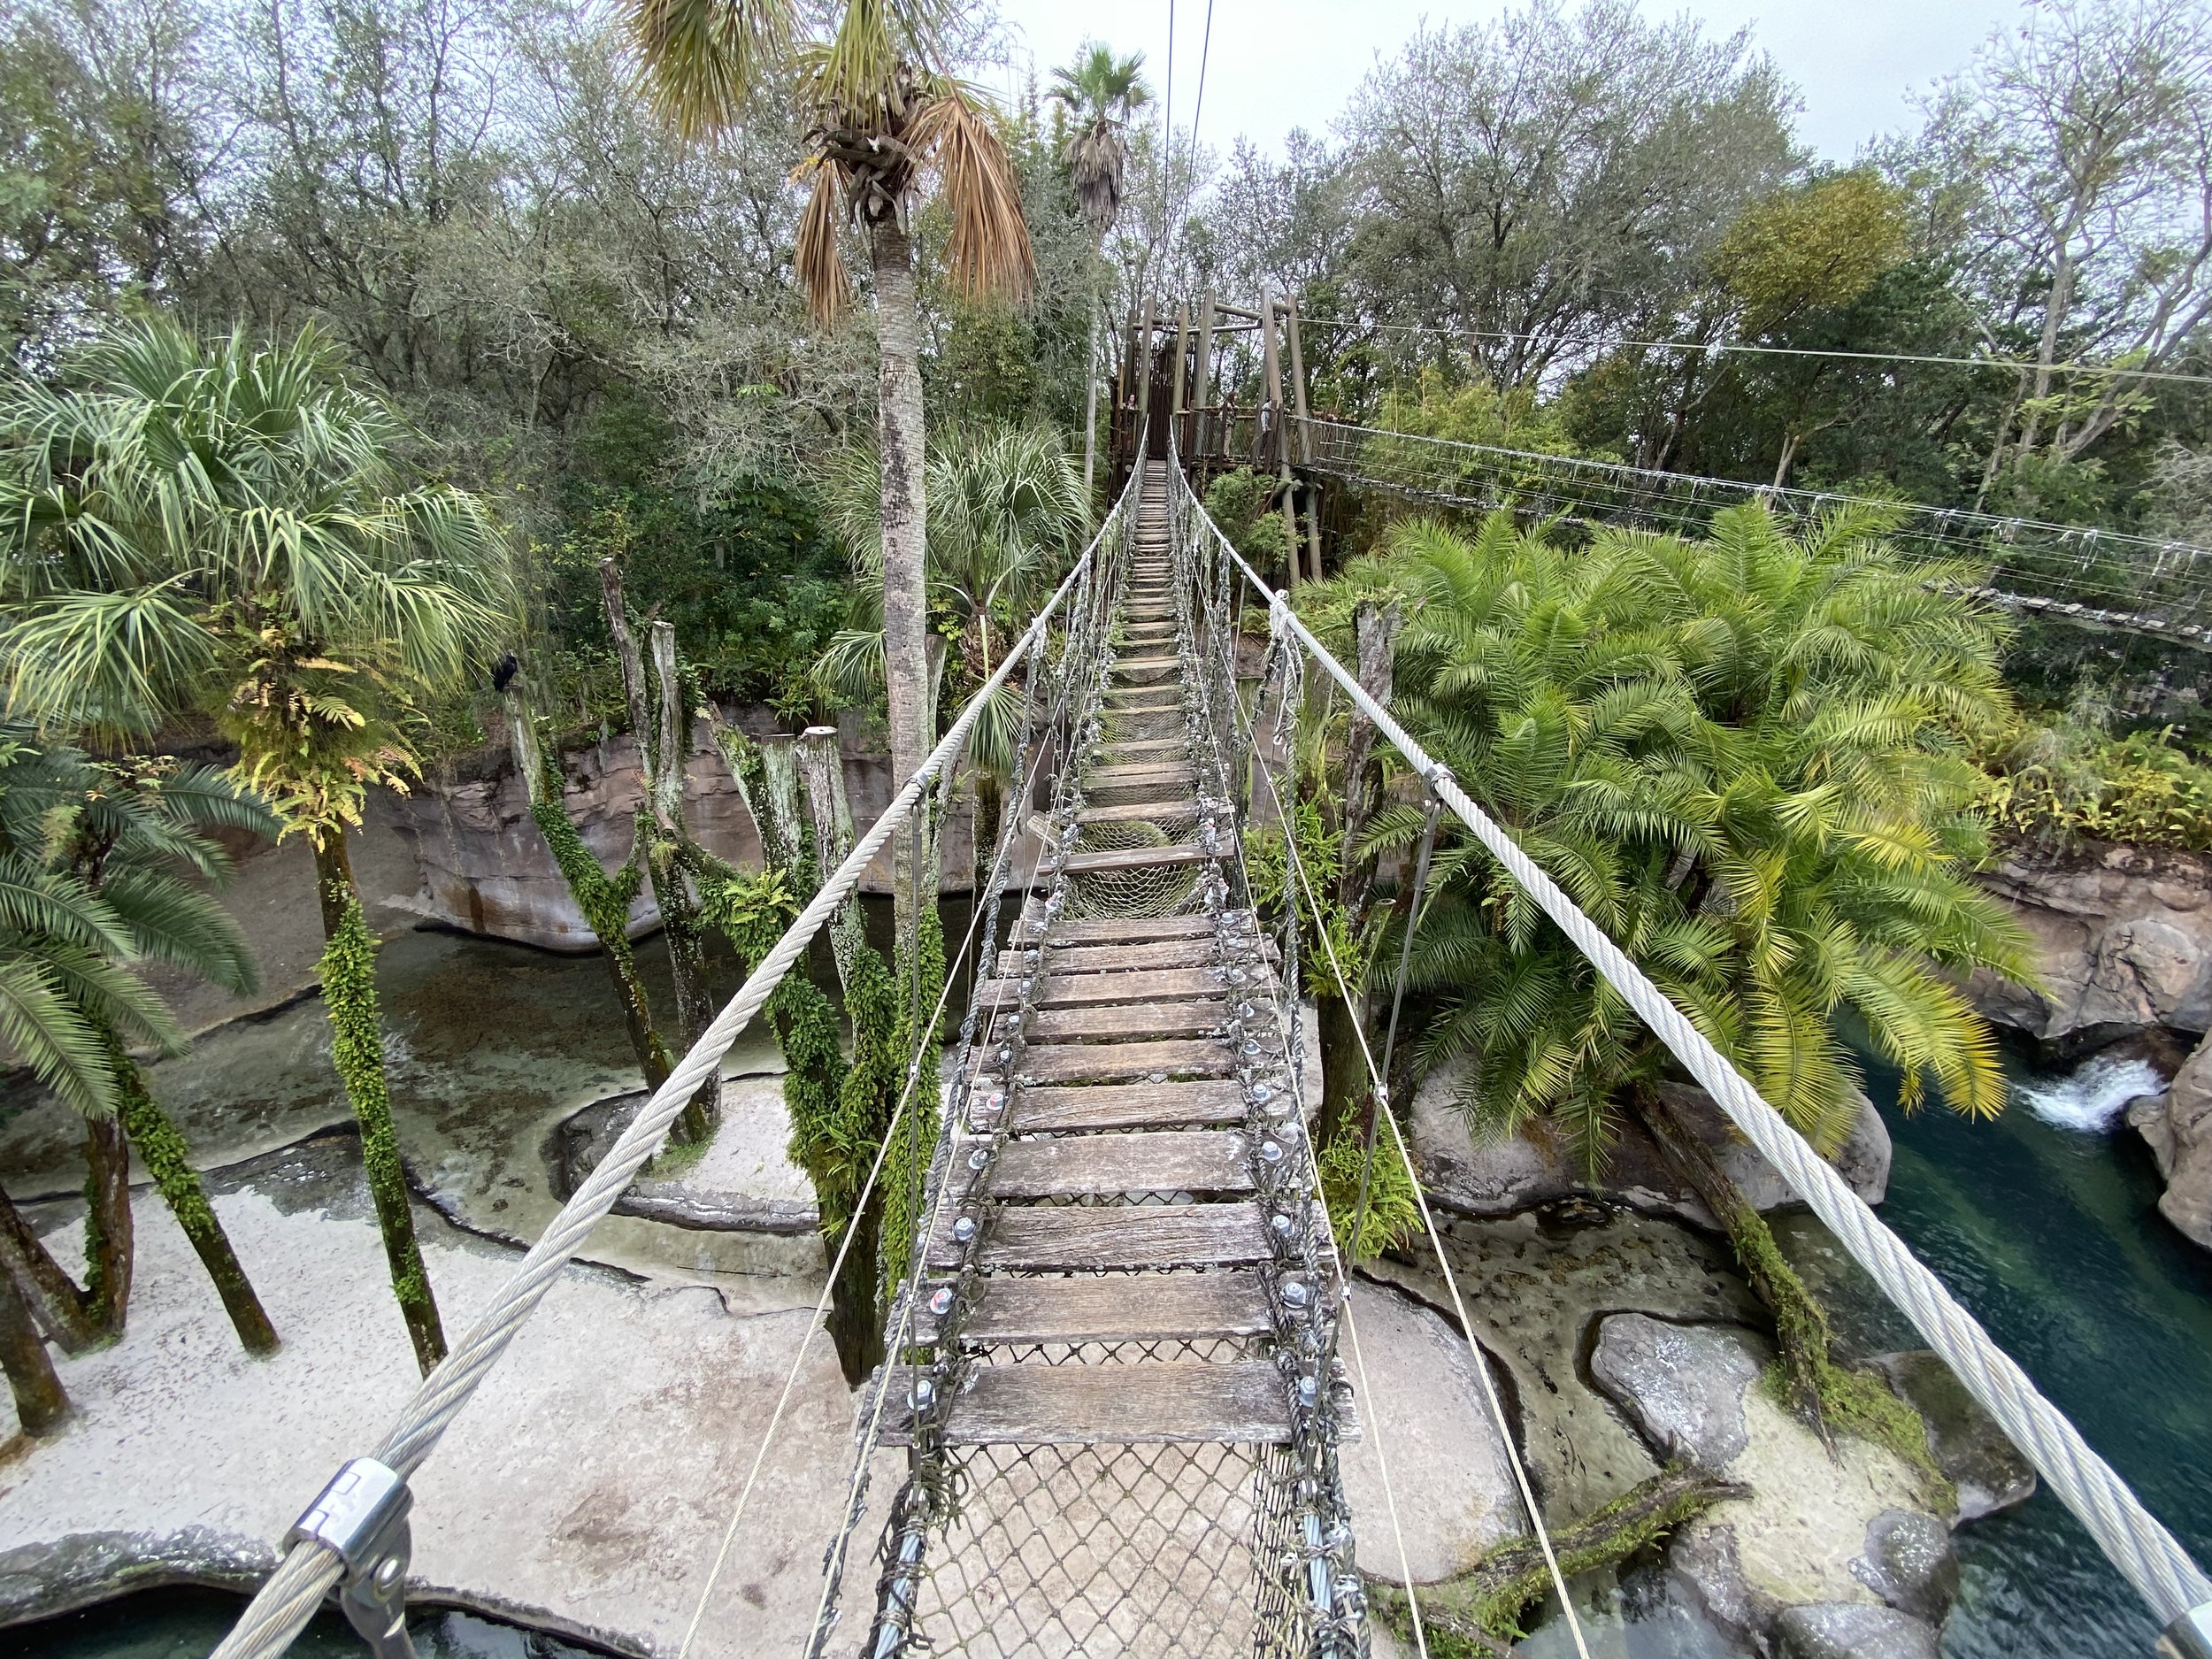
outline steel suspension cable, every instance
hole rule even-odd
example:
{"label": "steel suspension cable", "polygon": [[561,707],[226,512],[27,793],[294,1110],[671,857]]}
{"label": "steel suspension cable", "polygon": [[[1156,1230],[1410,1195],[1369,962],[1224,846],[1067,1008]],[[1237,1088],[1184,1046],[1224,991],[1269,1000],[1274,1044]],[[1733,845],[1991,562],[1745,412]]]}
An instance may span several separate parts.
{"label": "steel suspension cable", "polygon": [[[2197,1652],[2212,1643],[2212,1583],[2183,1547],[1949,1291],[1673,1002],[1355,679],[1225,538],[1193,497],[1197,516],[1256,592],[1267,595],[1272,627],[1291,636],[1338,684],[1491,855],[1600,972],[1898,1307],[2075,1514],[2164,1625],[2200,1624]],[[1394,1118],[1391,1128],[1410,1165],[1410,1154]]]}

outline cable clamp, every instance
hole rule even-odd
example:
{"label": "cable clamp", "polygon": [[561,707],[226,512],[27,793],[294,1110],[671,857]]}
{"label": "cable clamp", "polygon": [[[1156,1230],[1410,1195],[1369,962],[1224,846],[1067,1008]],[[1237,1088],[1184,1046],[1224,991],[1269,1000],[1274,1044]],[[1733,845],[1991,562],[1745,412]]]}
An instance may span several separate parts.
{"label": "cable clamp", "polygon": [[408,1517],[412,1495],[403,1476],[377,1460],[363,1457],[348,1461],[287,1534],[285,1545],[314,1542],[337,1555],[344,1565],[340,1604],[349,1620],[379,1659],[417,1659],[406,1626],[405,1580],[412,1548]]}
{"label": "cable clamp", "polygon": [[1419,769],[1419,774],[1432,796],[1440,801],[1440,788],[1444,783],[1455,783],[1456,780],[1449,768],[1443,764],[1432,758],[1425,768]]}
{"label": "cable clamp", "polygon": [[2170,1624],[2155,1646],[2161,1659],[2212,1659],[2212,1602],[2208,1602],[2186,1612]]}

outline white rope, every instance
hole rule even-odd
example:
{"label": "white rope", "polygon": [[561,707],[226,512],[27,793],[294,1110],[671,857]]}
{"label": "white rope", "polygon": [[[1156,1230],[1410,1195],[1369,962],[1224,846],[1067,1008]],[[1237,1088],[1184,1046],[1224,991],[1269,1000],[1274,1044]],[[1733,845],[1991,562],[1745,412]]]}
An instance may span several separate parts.
{"label": "white rope", "polygon": [[1921,1263],[1850,1187],[1644,973],[1382,708],[1239,555],[1193,498],[1199,517],[1255,589],[1268,595],[1271,623],[1291,632],[1516,881],[1521,885],[1671,1051],[1912,1323],[2078,1518],[2163,1624],[2212,1601],[2212,1583],[2176,1540],[1927,1267]]}
{"label": "white rope", "polygon": [[[679,1647],[677,1659],[686,1659],[736,1536],[765,1459],[797,1383],[813,1339],[820,1329],[838,1279],[859,1228],[849,1224],[844,1229],[826,1278],[776,1406],[723,1533],[718,1548]],[[851,1212],[856,1218],[864,1213],[899,1127],[916,1096],[919,1069],[910,1063],[902,1094]],[[971,920],[927,1025],[917,1027],[917,1033],[935,1030],[946,1010],[957,964],[969,960],[987,909],[979,900],[972,906]],[[1019,828],[1010,815],[985,887],[996,887]],[[1018,799],[1025,799],[1041,769],[1047,750],[1040,744]],[[1040,660],[1031,670],[1032,684],[1041,664],[1041,641],[1033,634],[1021,650],[1035,652]]]}
{"label": "white rope", "polygon": [[[1118,506],[1030,626],[1024,649],[1010,650],[921,766],[680,1061],[526,1254],[518,1268],[437,1368],[421,1382],[373,1455],[406,1479],[426,1460],[585,1240],[658,1148],[675,1118],[851,892],[866,869],[941,770],[959,754],[982,710],[1076,583],[1119,512]],[[211,1659],[270,1659],[286,1649],[342,1575],[337,1554],[317,1543],[294,1544]]]}
{"label": "white rope", "polygon": [[[1419,1179],[1390,1109],[1387,1086],[1375,1064],[1361,1020],[1349,1021],[1375,1092],[1376,1109],[1390,1125],[1418,1206],[1425,1228],[1459,1321],[1490,1412],[1512,1468],[1517,1488],[1580,1659],[1590,1659],[1589,1650],[1524,1462],[1450,1264]],[[1260,776],[1268,787],[1285,838],[1286,870],[1294,872],[1316,919],[1316,930],[1340,988],[1348,995],[1351,983],[1344,975],[1327,928],[1320,925],[1320,908],[1295,847],[1294,821],[1283,801],[1256,740],[1252,748]],[[1309,1134],[1309,1158],[1315,1157]]]}

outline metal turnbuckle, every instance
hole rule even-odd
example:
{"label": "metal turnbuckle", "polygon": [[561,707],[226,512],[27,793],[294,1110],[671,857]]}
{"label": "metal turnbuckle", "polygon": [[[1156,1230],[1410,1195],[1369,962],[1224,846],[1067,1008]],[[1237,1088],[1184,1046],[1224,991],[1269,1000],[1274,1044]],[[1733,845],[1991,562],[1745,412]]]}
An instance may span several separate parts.
{"label": "metal turnbuckle", "polygon": [[373,1458],[355,1458],[345,1464],[290,1530],[285,1544],[314,1541],[338,1555],[345,1566],[340,1603],[352,1626],[369,1644],[377,1659],[417,1659],[406,1626],[405,1584],[411,1544],[408,1517],[412,1495],[402,1475]]}
{"label": "metal turnbuckle", "polygon": [[2187,1612],[2170,1624],[2159,1640],[2156,1650],[2162,1659],[2212,1659],[2212,1602],[2208,1602]]}

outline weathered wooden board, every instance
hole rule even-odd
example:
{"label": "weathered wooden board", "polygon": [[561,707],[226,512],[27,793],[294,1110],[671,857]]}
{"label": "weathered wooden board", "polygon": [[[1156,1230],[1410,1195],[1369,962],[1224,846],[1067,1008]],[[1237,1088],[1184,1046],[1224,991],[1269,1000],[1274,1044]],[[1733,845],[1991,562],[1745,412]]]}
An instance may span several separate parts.
{"label": "weathered wooden board", "polygon": [[1002,1206],[991,1211],[979,1260],[986,1271],[1102,1271],[1248,1264],[1265,1259],[1270,1254],[1259,1206],[1250,1202],[1212,1202],[1179,1205]]}
{"label": "weathered wooden board", "polygon": [[1046,1084],[1135,1081],[1159,1072],[1171,1079],[1221,1078],[1233,1075],[1235,1058],[1225,1041],[1210,1038],[1189,1038],[1162,1041],[1098,1043],[1031,1043],[1017,1063],[1021,1078]]}
{"label": "weathered wooden board", "polygon": [[[1049,972],[1037,988],[1036,1001],[1041,1007],[1148,1001],[1223,995],[1225,984],[1221,975],[1207,967],[1187,967],[1154,972],[1062,972],[1056,954]],[[994,979],[977,987],[976,1001],[978,1007],[993,1007],[1002,997],[1010,1003],[1018,992],[1018,982]]]}
{"label": "weathered wooden board", "polygon": [[1109,760],[1118,757],[1133,762],[1141,758],[1179,754],[1187,748],[1187,737],[1174,736],[1155,739],[1118,740],[1102,744],[1090,752]]}
{"label": "weathered wooden board", "polygon": [[[1255,1273],[1240,1270],[1217,1270],[1210,1272],[1041,1279],[1002,1278],[985,1280],[979,1302],[960,1323],[960,1340],[974,1346],[1142,1340],[1191,1340],[1263,1335],[1272,1328],[1263,1286]],[[926,1312],[926,1294],[915,1323],[916,1341],[933,1344],[937,1339],[937,1320]]]}
{"label": "weathered wooden board", "polygon": [[[1056,979],[1126,970],[1191,968],[1213,964],[1217,949],[1210,938],[1182,941],[1173,940],[1060,948],[1054,949],[1048,962]],[[1248,952],[1252,944],[1248,935],[1242,948]],[[1271,956],[1280,955],[1269,941]]]}
{"label": "weathered wooden board", "polygon": [[1271,1361],[1242,1360],[1216,1363],[1159,1361],[1094,1366],[1025,1365],[980,1368],[951,1408],[946,1438],[955,1445],[1133,1443],[1285,1444],[1291,1439],[1292,1416],[1284,1381]]}
{"label": "weathered wooden board", "polygon": [[1078,810],[1077,823],[1086,825],[1105,822],[1151,821],[1164,826],[1195,819],[1198,808],[1194,794],[1182,793],[1133,803],[1107,803]]}
{"label": "weathered wooden board", "polygon": [[1210,938],[1214,930],[1211,918],[1202,915],[1167,918],[1064,920],[1055,925],[1047,936],[1048,945],[1144,942],[1171,939]]}
{"label": "weathered wooden board", "polygon": [[1073,854],[1066,860],[1065,870],[1073,874],[1108,873],[1152,868],[1197,865],[1210,856],[1195,843],[1170,843],[1131,849]]}
{"label": "weathered wooden board", "polygon": [[1235,1079],[1072,1087],[1037,1086],[1014,1090],[1011,1125],[1014,1133],[1090,1130],[1102,1131],[1242,1122],[1248,1111],[1244,1087]]}
{"label": "weathered wooden board", "polygon": [[1231,1015],[1231,1006],[1217,988],[1208,996],[1152,1003],[1080,1005],[1041,1010],[1032,1016],[1027,1030],[1032,1044],[1055,1044],[1073,1042],[1113,1043],[1160,1040],[1212,1033],[1226,1025]]}
{"label": "weathered wooden board", "polygon": [[1118,658],[1113,667],[1117,674],[1128,676],[1168,674],[1179,672],[1182,665],[1180,657],[1171,654],[1137,657],[1133,656]]}
{"label": "weathered wooden board", "polygon": [[1091,790],[1105,787],[1124,788],[1154,785],[1164,787],[1190,781],[1194,776],[1193,766],[1187,763],[1148,763],[1136,764],[1100,766],[1090,772],[1085,779],[1086,788]]}
{"label": "weathered wooden board", "polygon": [[1081,1134],[1040,1140],[1015,1140],[1001,1148],[987,1175],[987,1196],[995,1199],[1034,1199],[1089,1195],[1241,1193],[1254,1188],[1244,1139],[1220,1130],[1118,1134]]}

